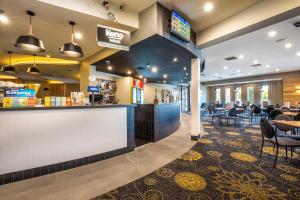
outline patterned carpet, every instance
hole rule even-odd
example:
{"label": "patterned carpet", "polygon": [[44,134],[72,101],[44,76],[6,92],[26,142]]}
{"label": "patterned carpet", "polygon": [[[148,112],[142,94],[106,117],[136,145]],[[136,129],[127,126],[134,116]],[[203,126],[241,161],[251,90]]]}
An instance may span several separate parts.
{"label": "patterned carpet", "polygon": [[93,199],[96,200],[113,200],[117,199],[128,200],[174,200],[178,199],[189,200],[197,200],[240,199],[244,200],[257,199],[264,200],[287,199],[300,199],[300,153],[294,153],[292,159],[285,160],[285,151],[283,147],[280,152],[280,156],[276,168],[273,168],[274,153],[273,148],[269,146],[265,147],[262,159],[259,158],[259,153],[261,142],[261,134],[259,128],[241,128],[212,126],[204,124],[205,132],[201,135],[204,135],[194,147],[180,158],[152,173],[135,181]]}

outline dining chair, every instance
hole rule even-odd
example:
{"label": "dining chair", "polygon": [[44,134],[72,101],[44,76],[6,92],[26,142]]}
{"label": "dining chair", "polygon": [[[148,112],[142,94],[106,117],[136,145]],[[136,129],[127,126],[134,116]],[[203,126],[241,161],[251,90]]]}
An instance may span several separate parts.
{"label": "dining chair", "polygon": [[[300,141],[298,140],[292,139],[288,137],[283,136],[281,137],[277,137],[277,136],[274,129],[267,119],[262,119],[260,123],[260,126],[262,134],[262,142],[260,154],[260,159],[261,157],[265,141],[270,143],[275,144],[276,148],[276,153],[274,162],[273,166],[275,167],[277,162],[279,148],[281,147],[285,147],[286,154],[286,158],[287,160],[288,148],[289,147],[300,147]],[[292,150],[291,152],[291,157],[292,155]]]}
{"label": "dining chair", "polygon": [[280,110],[277,110],[275,109],[269,113],[268,118],[272,120],[274,120],[275,119],[277,115],[283,114],[284,113]]}

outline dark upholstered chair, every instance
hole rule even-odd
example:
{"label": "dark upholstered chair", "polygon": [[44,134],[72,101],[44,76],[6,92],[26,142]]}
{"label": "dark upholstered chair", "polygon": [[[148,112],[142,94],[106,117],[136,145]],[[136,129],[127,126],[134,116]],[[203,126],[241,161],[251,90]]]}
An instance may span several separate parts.
{"label": "dark upholstered chair", "polygon": [[284,113],[280,110],[275,110],[271,111],[268,117],[270,118],[268,119],[274,120],[277,115],[283,114]]}
{"label": "dark upholstered chair", "polygon": [[[300,147],[300,141],[286,137],[277,137],[276,133],[275,133],[274,129],[267,119],[262,119],[264,120],[261,120],[260,124],[262,135],[262,144],[260,153],[260,157],[261,157],[265,141],[270,143],[275,144],[276,148],[276,154],[274,163],[274,167],[275,167],[277,160],[279,147],[285,147],[286,153],[286,160],[287,158],[287,152],[288,154],[287,148],[290,147]],[[292,152],[291,150],[291,154],[292,156]]]}
{"label": "dark upholstered chair", "polygon": [[265,111],[265,113],[269,115],[271,111],[275,110],[274,109],[274,107],[272,106],[268,106]]}

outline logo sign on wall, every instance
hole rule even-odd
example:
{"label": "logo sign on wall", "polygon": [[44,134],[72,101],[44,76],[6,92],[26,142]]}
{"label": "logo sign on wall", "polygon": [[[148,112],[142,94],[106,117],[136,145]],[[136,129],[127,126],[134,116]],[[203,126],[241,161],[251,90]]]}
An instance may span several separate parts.
{"label": "logo sign on wall", "polygon": [[97,25],[97,43],[99,46],[122,50],[129,51],[130,43],[130,32],[119,29],[109,27],[100,25]]}
{"label": "logo sign on wall", "polygon": [[35,95],[35,90],[33,89],[6,89],[4,93],[4,96],[7,97],[34,97]]}

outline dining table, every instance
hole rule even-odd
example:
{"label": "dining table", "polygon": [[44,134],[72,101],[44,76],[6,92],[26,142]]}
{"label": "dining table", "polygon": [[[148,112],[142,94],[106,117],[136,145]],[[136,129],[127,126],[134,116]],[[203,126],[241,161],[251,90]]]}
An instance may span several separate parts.
{"label": "dining table", "polygon": [[290,126],[294,128],[300,128],[300,121],[292,121],[278,120],[272,120],[272,121],[275,125],[278,124],[286,125]]}
{"label": "dining table", "polygon": [[299,112],[283,112],[284,115],[292,116],[293,117],[299,114],[297,113]]}

